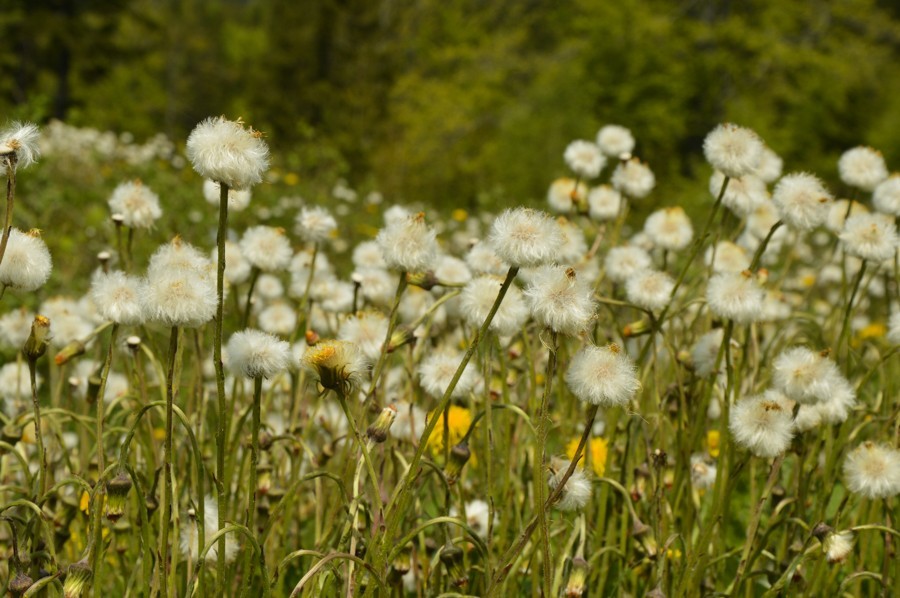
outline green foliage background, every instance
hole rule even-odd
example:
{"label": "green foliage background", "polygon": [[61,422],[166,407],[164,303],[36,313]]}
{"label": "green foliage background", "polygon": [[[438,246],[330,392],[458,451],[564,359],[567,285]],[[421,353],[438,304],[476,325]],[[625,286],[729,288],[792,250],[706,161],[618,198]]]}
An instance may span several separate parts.
{"label": "green foliage background", "polygon": [[637,154],[650,163],[660,180],[651,205],[706,199],[702,137],[717,123],[727,119],[755,129],[785,160],[787,170],[809,169],[834,182],[839,152],[864,143],[880,149],[895,169],[900,163],[900,6],[889,0],[781,1],[541,0],[101,0],[8,0],[0,14],[0,39],[5,40],[0,81],[0,115],[9,118],[62,118],[71,123],[133,133],[139,140],[161,131],[180,142],[200,119],[212,114],[240,117],[265,132],[282,164],[309,179],[344,176],[356,187],[381,189],[390,200],[473,207],[496,201],[540,201],[552,176],[565,173],[561,150],[574,138],[592,138],[601,125],[612,122],[631,127],[638,140]]}

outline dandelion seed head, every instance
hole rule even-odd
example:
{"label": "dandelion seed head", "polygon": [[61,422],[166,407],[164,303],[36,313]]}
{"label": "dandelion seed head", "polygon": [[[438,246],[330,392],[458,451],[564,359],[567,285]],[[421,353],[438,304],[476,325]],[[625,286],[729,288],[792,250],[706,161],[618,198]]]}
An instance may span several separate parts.
{"label": "dandelion seed head", "polygon": [[584,347],[572,358],[565,376],[568,387],[577,398],[585,402],[606,407],[623,406],[629,403],[640,387],[636,374],[636,367],[624,351],[614,344],[603,347],[589,345]]}
{"label": "dandelion seed head", "polygon": [[741,447],[762,458],[772,458],[784,453],[789,447],[793,437],[793,419],[784,397],[778,391],[768,390],[764,394],[741,399],[731,409],[729,424],[735,442]]}
{"label": "dandelion seed head", "polygon": [[499,258],[511,266],[522,267],[534,267],[550,263],[556,256],[564,241],[559,224],[543,212],[526,208],[507,209],[494,220],[488,240]]}
{"label": "dandelion seed head", "polygon": [[530,283],[524,290],[532,315],[538,324],[565,335],[575,336],[586,330],[593,319],[596,308],[591,287],[577,276],[573,269],[559,266],[545,266],[540,268],[532,275]]}
{"label": "dandelion seed head", "polygon": [[139,181],[130,181],[118,185],[114,190],[108,201],[111,211],[122,215],[124,225],[131,228],[144,229],[149,229],[162,214],[158,195]]}
{"label": "dandelion seed head", "polygon": [[253,266],[264,272],[275,272],[287,269],[294,254],[290,242],[283,229],[262,225],[249,227],[244,233],[240,241],[241,251],[247,261]]}
{"label": "dandelion seed head", "polygon": [[719,125],[708,134],[704,141],[704,153],[707,160],[715,169],[732,178],[737,178],[752,174],[756,171],[762,159],[764,151],[764,145],[760,138],[752,130],[729,123]]}
{"label": "dandelion seed head", "polygon": [[710,310],[719,317],[729,319],[741,324],[745,324],[759,320],[762,316],[765,293],[748,271],[738,273],[726,272],[714,274],[709,281],[707,288],[707,300]]}
{"label": "dandelion seed head", "polygon": [[407,272],[421,272],[429,270],[433,267],[438,254],[438,248],[435,231],[425,223],[424,213],[418,213],[398,222],[389,224],[378,233],[376,240],[381,250],[387,268]]}
{"label": "dandelion seed head", "polygon": [[577,140],[571,142],[566,148],[564,154],[564,159],[566,163],[573,172],[581,178],[590,180],[599,176],[600,172],[606,163],[606,158],[597,145],[589,141],[581,140]]}
{"label": "dandelion seed head", "polygon": [[779,216],[788,226],[801,231],[808,231],[824,223],[828,213],[828,208],[833,198],[820,180],[812,174],[806,173],[791,173],[781,178],[776,185],[772,197],[773,202],[778,211]]}
{"label": "dandelion seed head", "polygon": [[52,267],[52,259],[46,244],[36,229],[25,233],[15,227],[11,228],[6,251],[0,264],[0,284],[25,291],[33,291],[43,286],[49,278]]}
{"label": "dandelion seed head", "polygon": [[135,276],[130,276],[119,270],[107,273],[100,273],[93,279],[91,287],[91,297],[101,317],[105,320],[125,325],[137,325],[143,323],[145,318],[141,298],[143,291],[141,279]]}
{"label": "dandelion seed head", "polygon": [[843,467],[845,480],[850,491],[870,499],[883,499],[892,497],[900,493],[900,451],[887,445],[866,441],[859,445],[847,455]]}
{"label": "dandelion seed head", "polygon": [[655,176],[649,167],[637,158],[632,158],[618,164],[612,175],[611,180],[613,187],[632,199],[640,199],[645,197],[654,189],[656,181]]}
{"label": "dandelion seed head", "polygon": [[207,118],[198,124],[188,137],[186,145],[187,156],[196,172],[205,178],[225,184],[234,189],[246,189],[260,182],[269,164],[268,148],[260,133],[244,126],[241,121],[231,121],[221,116]]}
{"label": "dandelion seed head", "polygon": [[870,147],[859,146],[846,151],[841,156],[838,162],[838,169],[841,180],[846,184],[870,192],[874,191],[878,185],[888,178],[889,174],[885,161],[881,153]]}
{"label": "dandelion seed head", "polygon": [[619,159],[623,155],[633,152],[635,144],[635,140],[630,130],[620,125],[611,124],[604,126],[598,131],[596,140],[598,146],[603,154],[611,158]]}
{"label": "dandelion seed head", "polygon": [[22,123],[15,120],[0,132],[0,157],[14,153],[17,161],[16,168],[27,168],[37,161],[41,151],[38,146],[38,140],[40,136],[39,128],[34,123]]}

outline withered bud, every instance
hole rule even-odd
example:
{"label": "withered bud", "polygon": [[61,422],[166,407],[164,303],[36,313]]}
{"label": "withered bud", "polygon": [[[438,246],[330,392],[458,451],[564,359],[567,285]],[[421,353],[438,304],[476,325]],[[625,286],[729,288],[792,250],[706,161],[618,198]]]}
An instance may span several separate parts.
{"label": "withered bud", "polygon": [[640,320],[628,324],[624,327],[622,333],[625,338],[629,338],[648,334],[650,331],[649,321],[645,320]]}
{"label": "withered bud", "polygon": [[30,334],[22,350],[25,357],[31,361],[35,361],[46,353],[50,338],[50,320],[43,315],[37,315],[33,321]]}
{"label": "withered bud", "polygon": [[119,213],[115,213],[111,215],[111,219],[117,228],[123,225],[124,221],[124,216]]}
{"label": "withered bud", "polygon": [[579,598],[585,594],[587,588],[588,564],[584,558],[580,557],[575,557],[572,561],[572,566],[569,574],[569,578],[563,594],[568,598]]}
{"label": "withered bud", "polygon": [[314,346],[320,340],[320,336],[314,330],[310,329],[305,332],[305,341],[308,346]]}
{"label": "withered bud", "polygon": [[127,347],[134,352],[137,352],[140,348],[142,341],[140,337],[135,335],[130,335],[132,336],[127,337],[126,342]]}
{"label": "withered bud", "polygon": [[106,485],[107,494],[106,509],[106,513],[107,519],[114,523],[124,515],[127,504],[127,498],[132,486],[132,482],[128,474],[121,470],[117,475],[108,481]]}
{"label": "withered bud", "polygon": [[388,344],[387,353],[391,353],[399,348],[415,341],[414,331],[405,327],[400,327],[393,332]]}
{"label": "withered bud", "polygon": [[79,340],[73,340],[64,347],[55,355],[54,359],[55,365],[63,365],[67,363],[71,360],[84,354],[86,350],[85,344]]}
{"label": "withered bud", "polygon": [[65,598],[80,598],[92,581],[92,569],[86,558],[79,561],[70,565],[67,570],[64,585],[64,594]]}
{"label": "withered bud", "polygon": [[388,437],[390,428],[397,417],[397,409],[393,404],[383,408],[377,419],[368,427],[366,434],[369,440],[375,443],[383,443]]}
{"label": "withered bud", "polygon": [[407,283],[410,285],[419,287],[425,290],[430,290],[439,285],[440,283],[432,271],[428,271],[426,272],[407,272],[406,277]]}
{"label": "withered bud", "polygon": [[823,522],[821,522],[814,526],[811,533],[816,538],[821,541],[829,534],[835,530],[830,526]]}
{"label": "withered bud", "polygon": [[449,484],[454,485],[458,480],[463,468],[469,460],[471,456],[471,452],[466,441],[464,441],[451,448],[448,462],[445,467],[445,475]]}
{"label": "withered bud", "polygon": [[8,587],[9,592],[15,597],[22,596],[34,583],[33,579],[23,572],[19,571],[12,580],[10,580]]}
{"label": "withered bud", "polygon": [[0,431],[0,440],[12,445],[13,445],[21,440],[23,433],[21,426],[17,426],[13,424],[6,424]]}
{"label": "withered bud", "polygon": [[445,567],[450,578],[454,586],[461,588],[467,586],[468,582],[468,578],[463,566],[464,556],[462,549],[456,546],[445,546],[442,550],[440,556],[440,560]]}

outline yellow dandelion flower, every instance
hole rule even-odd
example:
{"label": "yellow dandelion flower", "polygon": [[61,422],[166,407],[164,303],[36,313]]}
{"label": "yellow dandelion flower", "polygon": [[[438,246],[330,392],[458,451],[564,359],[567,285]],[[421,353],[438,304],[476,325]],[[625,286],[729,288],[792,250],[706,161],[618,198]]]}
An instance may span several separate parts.
{"label": "yellow dandelion flower", "polygon": [[720,432],[717,430],[710,430],[707,434],[706,442],[709,455],[715,458],[719,457],[720,447]]}
{"label": "yellow dandelion flower", "polygon": [[294,173],[286,173],[283,178],[283,183],[289,186],[294,186],[298,184],[300,180],[299,176]]}
{"label": "yellow dandelion flower", "polygon": [[[465,435],[471,425],[472,419],[472,414],[470,410],[459,406],[451,405],[448,414],[448,422],[450,445],[451,447],[459,443]],[[444,448],[444,428],[443,421],[438,421],[428,440],[428,445],[435,455],[442,455]],[[431,412],[429,419],[433,414]]]}
{"label": "yellow dandelion flower", "polygon": [[851,343],[852,347],[858,347],[866,340],[873,338],[881,338],[885,336],[887,332],[887,328],[885,324],[881,322],[874,322],[864,327],[858,331]]}
{"label": "yellow dandelion flower", "polygon": [[464,222],[468,219],[468,215],[467,211],[461,208],[457,208],[452,211],[451,216],[452,219],[457,222]]}
{"label": "yellow dandelion flower", "polygon": [[[608,451],[608,444],[605,438],[599,437],[595,437],[590,440],[591,462],[592,468],[595,474],[599,477],[604,476]],[[576,437],[569,442],[566,447],[566,455],[571,460],[574,456],[581,438]],[[582,465],[585,457],[583,453],[579,461]]]}

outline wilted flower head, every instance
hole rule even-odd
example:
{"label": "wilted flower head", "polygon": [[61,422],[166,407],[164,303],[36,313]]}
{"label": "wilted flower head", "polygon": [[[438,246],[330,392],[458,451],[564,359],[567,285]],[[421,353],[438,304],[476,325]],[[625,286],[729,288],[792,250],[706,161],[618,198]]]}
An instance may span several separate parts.
{"label": "wilted flower head", "polygon": [[769,458],[777,456],[787,450],[793,437],[793,420],[791,412],[781,394],[775,391],[767,391],[766,393],[740,400],[733,406],[730,414],[729,427],[736,443],[758,457]]}
{"label": "wilted flower head", "polygon": [[827,535],[823,542],[823,549],[825,553],[827,562],[831,564],[843,563],[853,550],[854,532],[849,531],[833,532]]}
{"label": "wilted flower head", "polygon": [[607,156],[614,158],[621,158],[626,155],[630,155],[634,148],[635,140],[630,130],[622,126],[611,124],[603,127],[598,131],[597,138],[597,144],[601,151]]}
{"label": "wilted flower head", "polygon": [[845,249],[849,254],[860,258],[879,262],[893,257],[900,243],[893,217],[878,213],[852,215],[847,219],[839,238]]}
{"label": "wilted flower head", "polygon": [[438,248],[435,231],[425,221],[425,215],[421,212],[398,221],[389,223],[377,234],[376,241],[380,248],[385,262],[388,268],[408,272],[419,272],[431,269],[438,254]]}
{"label": "wilted flower head", "polygon": [[880,152],[870,147],[859,146],[846,151],[841,156],[838,162],[838,169],[841,180],[847,184],[871,192],[888,177],[888,170],[884,159]]}
{"label": "wilted flower head", "polygon": [[[431,396],[437,398],[442,398],[462,360],[462,355],[455,352],[445,351],[437,351],[425,357],[419,365],[417,372],[423,389]],[[470,362],[464,369],[452,393],[452,397],[464,397],[476,386],[478,375],[477,370]]]}
{"label": "wilted flower head", "polygon": [[235,189],[245,189],[260,182],[263,174],[268,167],[268,148],[260,133],[244,126],[241,121],[231,121],[221,116],[207,118],[197,125],[188,138],[186,146],[187,155],[195,170],[202,176]]}
{"label": "wilted flower head", "polygon": [[241,239],[240,244],[241,252],[248,262],[262,271],[273,272],[287,269],[293,255],[293,251],[290,242],[283,229],[262,225],[258,225],[247,229]]}
{"label": "wilted flower head", "polygon": [[588,403],[609,407],[626,405],[632,398],[640,387],[634,363],[617,344],[611,344],[604,347],[589,345],[581,349],[572,359],[565,376],[569,388],[578,399]]}
{"label": "wilted flower head", "polygon": [[875,189],[873,196],[873,204],[876,210],[885,214],[896,216],[900,216],[900,174],[894,174],[879,184]]}
{"label": "wilted flower head", "polygon": [[537,323],[562,334],[574,336],[586,330],[592,319],[595,311],[592,288],[584,281],[578,278],[573,268],[564,268],[560,266],[543,266],[533,273],[531,280],[524,292],[533,315]]}
{"label": "wilted flower head", "polygon": [[637,158],[632,158],[627,161],[619,163],[613,173],[611,180],[613,187],[633,199],[640,199],[647,196],[651,192],[655,185],[655,176],[648,166],[644,164]]}
{"label": "wilted flower head", "polygon": [[38,230],[34,229],[26,233],[16,228],[11,228],[7,246],[0,267],[0,284],[26,291],[33,291],[44,285],[50,276],[52,265],[50,253]]}
{"label": "wilted flower head", "polygon": [[227,344],[228,365],[230,369],[249,378],[269,378],[286,369],[291,358],[291,350],[289,344],[268,333],[251,329],[246,329],[232,335]]}
{"label": "wilted flower head", "polygon": [[332,233],[337,227],[336,221],[327,209],[317,206],[312,207],[304,207],[298,215],[296,221],[295,232],[304,240],[308,242],[315,243],[321,242],[327,240]]}
{"label": "wilted flower head", "polygon": [[748,270],[739,273],[729,272],[724,272],[716,274],[710,279],[707,288],[707,300],[710,310],[719,317],[733,320],[738,323],[745,324],[759,320],[762,314],[765,291],[759,286],[754,277]]}
{"label": "wilted flower head", "polygon": [[608,185],[601,185],[591,189],[587,197],[589,216],[593,219],[599,221],[605,221],[614,220],[620,212],[622,200],[621,192]]}
{"label": "wilted flower head", "polygon": [[[231,211],[242,211],[248,207],[252,196],[250,189],[236,189],[228,187],[228,209]],[[219,206],[220,202],[221,187],[219,183],[210,179],[205,179],[203,186],[203,192],[205,200],[211,205]]]}
{"label": "wilted flower head", "polygon": [[892,497],[900,493],[900,451],[883,444],[878,444],[871,441],[865,441],[847,455],[843,468],[847,486],[850,491],[864,496],[870,499],[880,499]]}
{"label": "wilted flower head", "polygon": [[[584,468],[575,468],[572,475],[566,482],[558,502],[554,506],[563,511],[569,511],[581,509],[585,506],[590,498],[592,490],[590,480]],[[555,490],[562,480],[570,465],[570,461],[559,459],[553,459],[548,482],[551,492]]]}
{"label": "wilted flower head", "polygon": [[500,259],[512,266],[521,267],[534,267],[546,264],[554,260],[559,249],[563,243],[562,233],[557,222],[543,212],[527,208],[506,209],[494,220],[489,237],[489,241]]}
{"label": "wilted flower head", "polygon": [[764,144],[752,130],[729,123],[719,125],[708,134],[704,141],[704,153],[707,160],[714,168],[729,177],[736,178],[755,173],[762,159]]}
{"label": "wilted flower head", "polygon": [[106,320],[125,325],[135,325],[143,323],[144,319],[143,305],[140,298],[143,292],[142,281],[137,277],[128,275],[120,271],[115,271],[107,273],[99,273],[94,277],[91,287],[91,297],[101,317]]}
{"label": "wilted flower head", "polygon": [[792,228],[803,231],[810,230],[822,224],[827,216],[828,206],[833,198],[818,178],[808,173],[791,173],[781,178],[775,187],[772,198],[781,219]]}
{"label": "wilted flower head", "polygon": [[599,147],[595,144],[588,141],[581,140],[577,140],[570,143],[566,148],[564,154],[564,159],[567,165],[581,178],[590,179],[596,178],[606,163],[606,158],[601,152]]}
{"label": "wilted flower head", "polygon": [[39,129],[34,123],[11,122],[0,134],[0,159],[10,154],[16,154],[16,167],[27,168],[36,161],[40,153],[38,146]]}
{"label": "wilted flower head", "polygon": [[315,375],[323,387],[346,395],[352,387],[360,382],[367,369],[365,362],[357,346],[350,342],[337,340],[324,340],[308,348],[304,354],[301,363],[304,367]]}
{"label": "wilted flower head", "polygon": [[116,187],[108,201],[109,206],[113,213],[117,213],[122,216],[124,225],[133,228],[147,229],[152,227],[154,223],[162,214],[158,195],[137,180],[120,184]]}
{"label": "wilted flower head", "polygon": [[[482,276],[473,279],[465,286],[460,296],[460,311],[469,325],[476,327],[481,327],[497,297],[502,285],[502,280],[494,276]],[[522,293],[515,285],[511,284],[490,325],[491,330],[502,336],[510,336],[518,333],[528,317],[529,311]]]}

